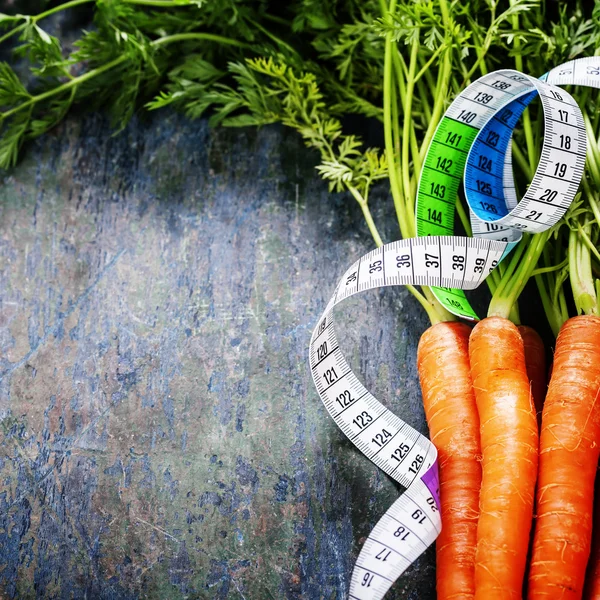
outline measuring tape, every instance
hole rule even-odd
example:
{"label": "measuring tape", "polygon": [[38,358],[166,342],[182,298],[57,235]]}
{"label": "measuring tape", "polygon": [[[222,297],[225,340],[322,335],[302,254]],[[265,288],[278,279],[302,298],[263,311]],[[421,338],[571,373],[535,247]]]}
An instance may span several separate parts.
{"label": "measuring tape", "polygon": [[[383,246],[362,257],[345,272],[312,335],[309,350],[313,380],[326,409],[345,435],[374,463],[407,489],[377,523],[361,550],[351,578],[349,597],[355,600],[380,600],[399,576],[434,542],[441,530],[437,453],[430,441],[391,412],[368,391],[351,370],[338,345],[334,329],[333,308],[345,298],[365,290],[394,285],[421,285],[431,287],[439,301],[452,313],[468,319],[477,319],[463,291],[477,288],[521,239],[523,231],[537,233],[556,225],[571,204],[583,176],[587,146],[585,127],[580,108],[570,94],[555,86],[572,84],[600,88],[600,57],[589,57],[560,65],[538,80],[513,70],[501,70],[485,75],[466,88],[451,104],[437,128],[424,161],[417,193],[417,238],[401,240]],[[524,197],[518,202],[512,171],[511,150],[512,133],[525,108],[536,96],[540,97],[546,124],[540,161]],[[473,238],[453,236],[455,201],[464,172],[464,191],[469,205]]]}
{"label": "measuring tape", "polygon": [[[490,240],[499,240],[505,243],[504,258],[520,240],[523,232],[539,233],[553,226],[562,218],[575,196],[584,172],[587,144],[584,121],[578,105],[569,93],[554,86],[569,84],[600,86],[600,75],[590,79],[600,68],[600,59],[595,56],[571,62],[554,69],[541,80],[510,70],[496,71],[482,77],[464,90],[451,105],[440,122],[425,159],[419,182],[416,213],[418,236],[453,235],[455,200],[464,173],[464,191],[469,207],[473,236]],[[521,201],[517,202],[511,159],[512,132],[526,107],[536,96],[540,96],[545,122],[545,129],[540,160],[533,178]],[[478,318],[461,289],[446,290],[434,287],[433,292],[442,305],[455,315],[470,319]]]}

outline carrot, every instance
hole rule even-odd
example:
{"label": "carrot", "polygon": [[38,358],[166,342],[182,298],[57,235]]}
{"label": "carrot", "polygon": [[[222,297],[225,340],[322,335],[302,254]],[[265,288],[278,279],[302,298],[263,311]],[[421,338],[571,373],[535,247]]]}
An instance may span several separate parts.
{"label": "carrot", "polygon": [[538,430],[525,363],[524,343],[517,327],[507,319],[500,317],[488,317],[477,324],[470,337],[469,348],[471,371],[479,416],[483,464],[475,568],[476,600],[509,600],[521,598],[532,519],[538,452]]}
{"label": "carrot", "polygon": [[437,600],[472,600],[474,596],[474,565],[481,476],[479,432],[479,420],[471,380],[468,350],[468,342],[471,328],[463,323],[453,322],[441,322],[428,329],[421,337],[418,348],[417,361],[425,410],[431,438],[438,451],[442,529],[436,544]]}
{"label": "carrot", "polygon": [[546,366],[546,361],[545,348],[542,340],[538,333],[532,328],[527,326],[519,325],[518,328],[524,343],[526,370],[530,381],[534,404],[538,418],[538,425],[540,421],[543,404],[547,389]]}
{"label": "carrot", "polygon": [[596,478],[594,504],[593,526],[592,531],[592,549],[586,572],[586,579],[583,597],[587,600],[600,600],[600,493],[600,481],[596,472]]}
{"label": "carrot", "polygon": [[594,483],[600,447],[600,317],[583,315],[568,320],[562,327],[557,340],[552,377],[542,415],[539,476],[537,498],[537,520],[529,581],[529,598],[572,600],[581,598],[591,541]]}

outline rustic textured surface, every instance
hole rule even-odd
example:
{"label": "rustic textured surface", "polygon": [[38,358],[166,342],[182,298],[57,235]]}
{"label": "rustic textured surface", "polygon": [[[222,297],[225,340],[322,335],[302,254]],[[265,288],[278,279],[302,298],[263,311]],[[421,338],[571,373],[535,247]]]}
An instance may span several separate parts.
{"label": "rustic textured surface", "polygon": [[[331,196],[315,174],[312,160],[294,134],[277,128],[237,131],[211,131],[206,125],[163,113],[144,123],[136,121],[115,138],[100,117],[75,121],[28,149],[23,163],[5,178],[0,193],[0,594],[9,598],[168,599],[344,598],[353,564],[362,541],[399,492],[396,486],[355,450],[327,416],[314,390],[306,360],[310,333],[339,274],[371,245],[359,212],[345,195]],[[366,383],[388,406],[423,431],[424,425],[415,370],[416,342],[426,323],[419,308],[404,290],[386,290],[355,297],[339,310],[342,343]],[[388,597],[425,600],[434,598],[433,552],[428,552]],[[395,234],[389,198],[378,198],[376,213],[389,240]]]}

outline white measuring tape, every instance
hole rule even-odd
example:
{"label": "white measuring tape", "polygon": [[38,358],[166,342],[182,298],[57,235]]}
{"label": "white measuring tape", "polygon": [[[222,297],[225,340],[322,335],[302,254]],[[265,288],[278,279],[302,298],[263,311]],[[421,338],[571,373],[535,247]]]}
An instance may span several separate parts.
{"label": "white measuring tape", "polygon": [[[433,543],[441,530],[437,452],[432,443],[386,408],[366,389],[351,370],[339,348],[334,328],[333,308],[345,298],[365,290],[394,285],[423,285],[433,287],[437,297],[451,312],[465,318],[477,318],[462,291],[477,288],[521,238],[522,231],[537,233],[556,225],[571,204],[583,176],[587,142],[582,114],[574,98],[555,85],[579,85],[600,88],[600,57],[588,57],[558,66],[539,80],[512,70],[501,70],[483,76],[464,90],[453,102],[439,124],[427,154],[421,174],[417,198],[417,238],[397,241],[368,253],[350,267],[339,282],[310,340],[310,362],[313,378],[321,400],[340,429],[373,462],[407,489],[384,515],[364,543],[352,574],[349,597],[356,600],[381,600],[396,579]],[[526,105],[539,94],[546,124],[540,161],[532,181],[521,201],[517,202],[511,159],[511,142],[513,130]],[[455,198],[463,175],[474,238],[453,236]]]}
{"label": "white measuring tape", "polygon": [[[417,235],[453,235],[455,198],[464,174],[464,189],[470,212],[473,235],[480,238],[500,240],[505,243],[505,257],[520,240],[523,232],[539,233],[555,225],[562,217],[573,200],[584,172],[587,142],[582,114],[575,100],[565,91],[543,81],[509,70],[501,70],[486,75],[472,84],[452,103],[439,124],[425,159],[417,192]],[[540,161],[532,180],[521,201],[517,200],[512,170],[511,149],[512,132],[526,107],[536,95],[540,96],[545,122],[545,128]],[[434,294],[449,311],[464,318],[475,319],[476,315],[461,289],[443,290],[434,288]],[[600,66],[600,59],[592,57],[564,65],[550,73],[548,79],[554,83],[572,83],[574,72],[581,71],[578,75],[580,82],[592,63]]]}

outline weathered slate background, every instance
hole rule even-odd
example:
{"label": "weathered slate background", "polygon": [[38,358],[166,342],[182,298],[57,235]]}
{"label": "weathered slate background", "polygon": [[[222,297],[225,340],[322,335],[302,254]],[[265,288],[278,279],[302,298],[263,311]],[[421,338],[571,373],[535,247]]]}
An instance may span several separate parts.
{"label": "weathered slate background", "polygon": [[[344,598],[354,560],[366,535],[398,494],[398,488],[356,451],[327,417],[315,392],[306,361],[310,334],[339,273],[372,245],[358,210],[345,195],[331,196],[313,171],[314,160],[294,134],[277,128],[211,131],[206,124],[163,113],[146,122],[134,121],[123,134],[113,138],[101,117],[74,120],[29,148],[21,165],[5,177],[0,193],[0,595],[8,598],[169,599],[197,598],[290,599]],[[402,290],[388,290],[353,298],[339,311],[345,349],[367,385],[396,412],[425,431],[415,368],[416,342],[426,323],[416,303]],[[435,598],[433,551],[428,552],[388,597],[425,600]],[[395,233],[390,199],[374,196],[375,212],[389,241]]]}

